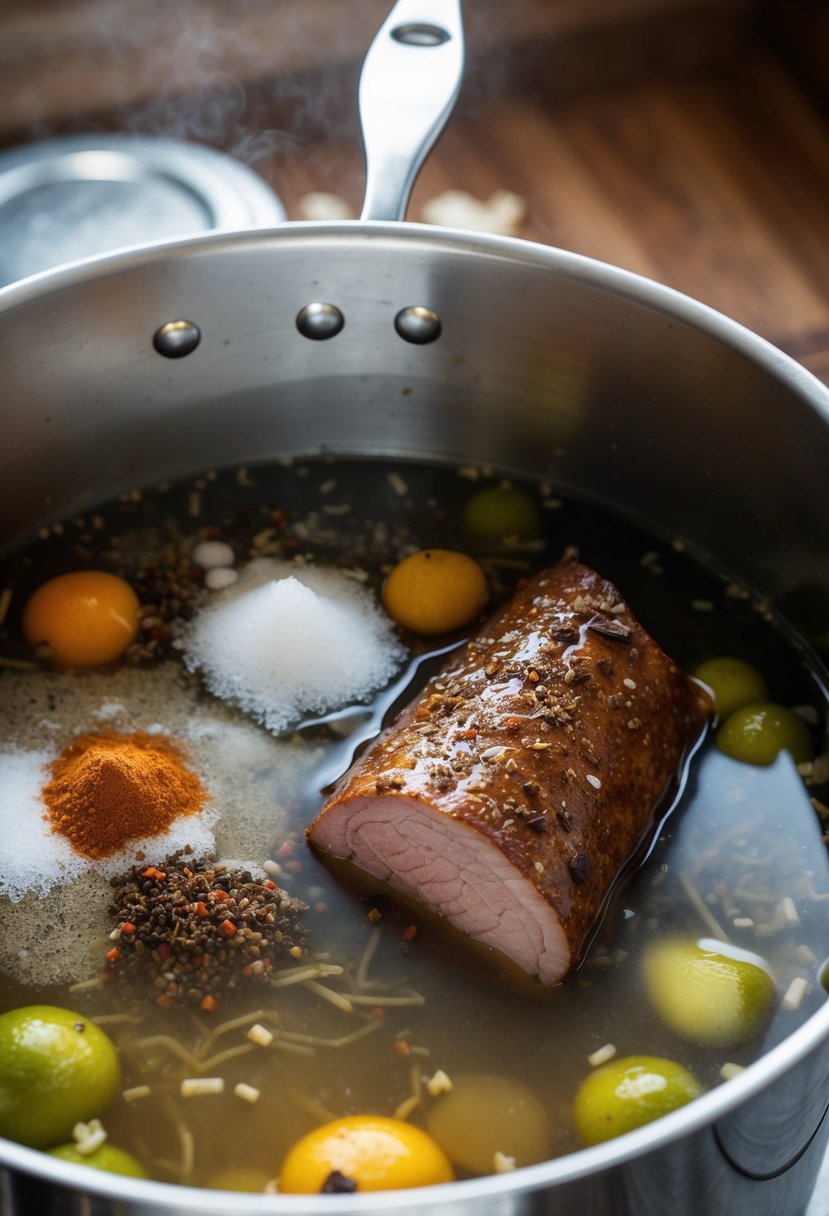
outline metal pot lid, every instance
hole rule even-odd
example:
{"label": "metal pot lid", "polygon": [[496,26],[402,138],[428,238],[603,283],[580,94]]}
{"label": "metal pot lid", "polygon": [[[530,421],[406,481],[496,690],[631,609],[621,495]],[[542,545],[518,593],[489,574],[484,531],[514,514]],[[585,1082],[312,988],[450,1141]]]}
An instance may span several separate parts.
{"label": "metal pot lid", "polygon": [[57,266],[133,246],[142,246],[217,229],[234,230],[272,226],[286,219],[283,205],[263,179],[234,158],[200,145],[170,139],[117,135],[71,137],[32,144],[0,154],[0,286]]}

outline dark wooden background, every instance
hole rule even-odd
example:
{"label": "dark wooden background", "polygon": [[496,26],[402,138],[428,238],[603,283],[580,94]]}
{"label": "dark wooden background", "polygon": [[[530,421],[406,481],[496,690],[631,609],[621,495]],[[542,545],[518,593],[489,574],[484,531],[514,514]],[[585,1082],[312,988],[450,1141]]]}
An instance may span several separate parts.
{"label": "dark wooden background", "polygon": [[[425,200],[452,186],[484,198],[501,188],[520,194],[528,207],[523,236],[609,261],[669,284],[722,310],[776,343],[829,383],[829,3],[818,0],[467,0],[468,71],[458,110],[417,184],[409,216],[418,219]],[[293,219],[304,193],[317,189],[343,195],[357,210],[363,184],[355,98],[360,61],[392,0],[19,0],[0,4],[0,147],[64,133],[115,129],[198,139],[241,156],[274,185]]]}

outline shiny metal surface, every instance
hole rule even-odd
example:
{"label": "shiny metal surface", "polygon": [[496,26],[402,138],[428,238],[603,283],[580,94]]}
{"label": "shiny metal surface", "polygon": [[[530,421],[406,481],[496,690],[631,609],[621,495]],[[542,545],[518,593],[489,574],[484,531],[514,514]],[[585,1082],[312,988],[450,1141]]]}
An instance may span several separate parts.
{"label": "shiny metal surface", "polygon": [[120,249],[213,230],[231,230],[279,224],[286,216],[280,202],[262,178],[230,156],[197,144],[163,138],[90,134],[32,144],[0,153],[0,285],[71,262]]}
{"label": "shiny metal surface", "polygon": [[427,344],[436,340],[441,334],[442,326],[439,316],[431,309],[420,306],[411,306],[401,310],[395,318],[395,328],[399,336],[405,340],[418,345]]}
{"label": "shiny metal surface", "polygon": [[[0,461],[0,516],[3,542],[12,546],[52,518],[81,510],[120,490],[201,468],[304,452],[353,453],[493,464],[542,476],[558,491],[602,501],[689,545],[758,588],[822,651],[827,651],[829,392],[804,370],[744,329],[683,296],[611,267],[522,242],[395,225],[286,225],[273,233],[204,238],[26,282],[0,293],[0,361],[5,370]],[[668,1210],[680,1216],[798,1216],[803,1212],[829,1136],[829,1009],[826,1005],[785,1042],[737,1078],[677,1113],[622,1140],[513,1174],[395,1195],[395,1208],[431,1214],[648,1216]],[[367,1213],[387,1210],[385,1199],[367,1195],[311,1198],[228,1196],[124,1179],[85,1179],[81,1196],[71,1167],[15,1145],[1,1143],[0,1160],[8,1169],[6,1211],[133,1216],[167,1213]],[[335,342],[309,342],[296,330],[296,314],[316,295],[349,302],[347,323]],[[152,336],[169,317],[187,317],[202,330],[202,342],[188,359],[168,360],[155,351]],[[393,321],[413,299],[425,301],[444,324],[439,342],[417,346],[399,337]]]}
{"label": "shiny metal surface", "polygon": [[296,318],[297,329],[303,336],[311,340],[320,341],[330,339],[340,333],[345,323],[345,319],[339,308],[332,304],[323,302],[314,302],[301,309]]}
{"label": "shiny metal surface", "polygon": [[201,332],[198,327],[190,321],[181,320],[164,323],[156,332],[153,338],[153,346],[157,353],[167,358],[182,358],[187,356],[195,350],[201,340]]}
{"label": "shiny metal surface", "polygon": [[425,157],[451,114],[461,85],[464,65],[464,50],[460,0],[399,0],[376,37],[365,60],[359,86],[360,119],[367,164],[365,196],[361,220],[403,220],[412,186]]}

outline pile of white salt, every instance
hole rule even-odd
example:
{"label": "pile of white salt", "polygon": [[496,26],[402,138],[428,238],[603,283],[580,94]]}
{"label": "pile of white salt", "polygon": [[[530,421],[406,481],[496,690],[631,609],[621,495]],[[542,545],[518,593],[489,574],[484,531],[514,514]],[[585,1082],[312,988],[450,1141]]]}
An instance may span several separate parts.
{"label": "pile of white salt", "polygon": [[[290,830],[286,807],[301,797],[316,762],[314,746],[274,739],[218,701],[202,697],[197,684],[170,661],[153,668],[79,672],[4,672],[0,685],[0,970],[27,984],[60,983],[98,975],[111,924],[106,910],[112,898],[108,879],[143,858],[147,864],[161,864],[171,852],[188,846],[196,859],[218,854],[224,862],[236,858],[251,870],[265,857],[270,836],[281,838]],[[140,730],[174,739],[185,749],[187,766],[197,773],[211,797],[201,814],[178,818],[163,835],[128,841],[120,852],[94,861],[75,852],[66,837],[51,830],[41,793],[54,758],[79,735],[103,729],[125,734]]]}
{"label": "pile of white salt", "polygon": [[208,688],[217,696],[233,704],[277,734],[311,715],[319,715],[347,705],[361,703],[393,678],[406,653],[394,634],[392,625],[369,590],[343,571],[257,558],[242,571],[238,583],[199,612],[181,639],[185,663],[190,670],[200,672]]}

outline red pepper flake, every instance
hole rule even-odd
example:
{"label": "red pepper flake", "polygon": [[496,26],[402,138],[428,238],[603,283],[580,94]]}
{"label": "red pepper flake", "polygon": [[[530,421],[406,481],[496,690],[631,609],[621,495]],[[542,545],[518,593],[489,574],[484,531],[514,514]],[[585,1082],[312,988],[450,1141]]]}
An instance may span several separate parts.
{"label": "red pepper flake", "polygon": [[292,857],[295,851],[293,842],[287,841],[282,844],[275,855],[276,859],[280,860],[285,858]]}
{"label": "red pepper flake", "polygon": [[221,889],[217,889],[209,892],[209,897],[219,902],[228,902],[230,898],[227,892]]}
{"label": "red pepper flake", "polygon": [[122,935],[123,934],[129,935],[135,932],[135,925],[131,922],[127,921],[122,923],[121,928]]}
{"label": "red pepper flake", "polygon": [[276,883],[272,880],[269,879],[264,882],[264,886],[270,890],[276,890]]}
{"label": "red pepper flake", "polygon": [[216,1008],[217,1004],[216,998],[208,993],[201,999],[200,1006],[201,1010],[205,1012],[214,1012]]}
{"label": "red pepper flake", "polygon": [[404,1058],[409,1056],[411,1053],[411,1048],[408,1042],[403,1039],[399,1039],[393,1044],[393,1049],[397,1055]]}
{"label": "red pepper flake", "polygon": [[457,738],[462,739],[472,739],[477,738],[478,732],[475,728],[470,728],[457,732]]}
{"label": "red pepper flake", "polygon": [[207,917],[208,913],[207,906],[204,901],[197,901],[195,907],[197,915],[202,918]]}
{"label": "red pepper flake", "polygon": [[406,927],[403,932],[402,935],[404,941],[411,941],[416,935],[418,930],[416,925],[413,924]]}
{"label": "red pepper flake", "polygon": [[105,957],[106,961],[113,963],[120,958],[120,951],[116,946],[107,951]]}
{"label": "red pepper flake", "polygon": [[142,877],[155,880],[159,882],[165,880],[166,874],[155,867],[151,866],[146,869],[142,874]]}
{"label": "red pepper flake", "polygon": [[232,921],[226,919],[217,927],[220,933],[227,938],[234,936],[237,932],[237,928]]}
{"label": "red pepper flake", "polygon": [[522,724],[522,718],[515,716],[510,716],[504,720],[504,727],[507,729],[518,729]]}

